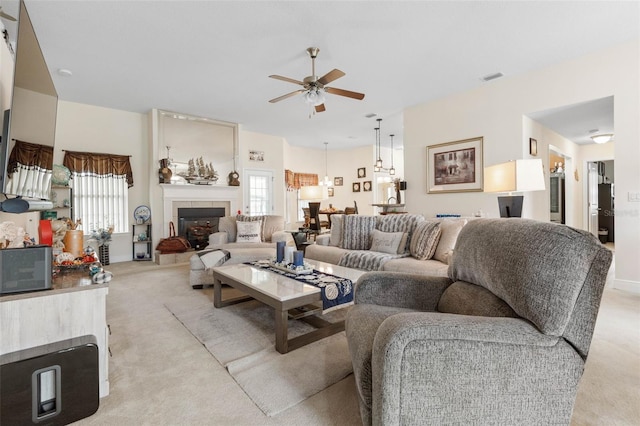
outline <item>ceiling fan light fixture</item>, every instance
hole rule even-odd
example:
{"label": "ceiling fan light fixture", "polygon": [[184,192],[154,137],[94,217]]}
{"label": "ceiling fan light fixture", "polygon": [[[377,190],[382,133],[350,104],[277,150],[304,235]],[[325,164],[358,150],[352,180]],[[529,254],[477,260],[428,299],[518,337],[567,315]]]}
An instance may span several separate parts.
{"label": "ceiling fan light fixture", "polygon": [[596,144],[602,144],[607,143],[612,140],[613,136],[613,134],[599,134],[597,135],[592,135],[591,138]]}
{"label": "ceiling fan light fixture", "polygon": [[304,95],[304,102],[312,106],[317,106],[323,104],[325,101],[325,97],[324,93],[320,90],[316,88],[310,88]]}

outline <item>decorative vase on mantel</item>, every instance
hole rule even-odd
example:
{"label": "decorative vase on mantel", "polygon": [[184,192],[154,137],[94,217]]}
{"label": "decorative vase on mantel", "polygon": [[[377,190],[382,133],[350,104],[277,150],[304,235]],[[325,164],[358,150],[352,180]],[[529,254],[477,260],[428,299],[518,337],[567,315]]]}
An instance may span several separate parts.
{"label": "decorative vase on mantel", "polygon": [[107,244],[103,244],[98,247],[98,253],[99,259],[98,259],[102,265],[108,265],[110,264],[109,259],[109,245]]}

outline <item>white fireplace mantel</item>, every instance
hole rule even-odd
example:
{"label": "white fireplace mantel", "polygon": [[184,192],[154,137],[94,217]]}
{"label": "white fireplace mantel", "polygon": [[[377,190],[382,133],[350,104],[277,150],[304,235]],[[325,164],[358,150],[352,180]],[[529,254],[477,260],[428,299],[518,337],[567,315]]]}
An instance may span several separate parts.
{"label": "white fireplace mantel", "polygon": [[201,201],[206,202],[229,202],[229,216],[239,210],[241,192],[239,186],[215,185],[165,184],[160,184],[163,196],[163,225],[162,229],[168,230],[170,222],[173,216],[173,208],[174,202],[197,202]]}

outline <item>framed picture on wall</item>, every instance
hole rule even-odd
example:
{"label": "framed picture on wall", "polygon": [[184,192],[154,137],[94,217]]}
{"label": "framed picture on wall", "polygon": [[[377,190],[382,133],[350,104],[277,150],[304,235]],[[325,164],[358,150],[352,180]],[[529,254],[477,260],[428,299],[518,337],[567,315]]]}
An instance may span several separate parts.
{"label": "framed picture on wall", "polygon": [[329,197],[333,197],[334,195],[334,188],[330,188],[332,187],[328,188],[328,195]]}
{"label": "framed picture on wall", "polygon": [[264,160],[264,151],[250,150],[249,153],[249,160],[252,161],[256,161],[263,162]]}
{"label": "framed picture on wall", "polygon": [[364,192],[367,192],[372,190],[372,181],[364,181],[362,187]]}
{"label": "framed picture on wall", "polygon": [[343,186],[343,177],[335,177],[334,180],[334,186]]}
{"label": "framed picture on wall", "polygon": [[352,192],[360,192],[361,189],[360,182],[353,182],[352,185]]}
{"label": "framed picture on wall", "polygon": [[362,178],[366,177],[366,168],[364,167],[357,169],[357,176],[358,178]]}
{"label": "framed picture on wall", "polygon": [[529,147],[530,155],[535,156],[537,156],[538,152],[537,145],[537,140],[532,138],[530,138],[529,141]]}
{"label": "framed picture on wall", "polygon": [[428,193],[474,192],[483,190],[483,137],[468,139],[427,146],[427,185]]}

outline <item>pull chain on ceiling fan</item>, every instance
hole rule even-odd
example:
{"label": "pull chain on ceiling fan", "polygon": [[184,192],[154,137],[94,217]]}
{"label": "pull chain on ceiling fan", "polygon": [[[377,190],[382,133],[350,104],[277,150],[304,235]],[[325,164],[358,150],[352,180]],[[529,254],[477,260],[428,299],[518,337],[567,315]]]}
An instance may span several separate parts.
{"label": "pull chain on ceiling fan", "polygon": [[288,98],[299,94],[303,94],[304,100],[307,104],[314,108],[314,112],[321,112],[325,111],[325,93],[333,94],[359,100],[363,99],[365,95],[361,93],[330,87],[326,87],[326,85],[346,74],[338,69],[334,69],[318,79],[315,73],[315,60],[319,52],[319,48],[310,46],[307,50],[312,62],[312,73],[301,81],[286,77],[277,75],[271,75],[268,77],[299,85],[303,88],[278,97],[270,100],[269,103],[275,103]]}

